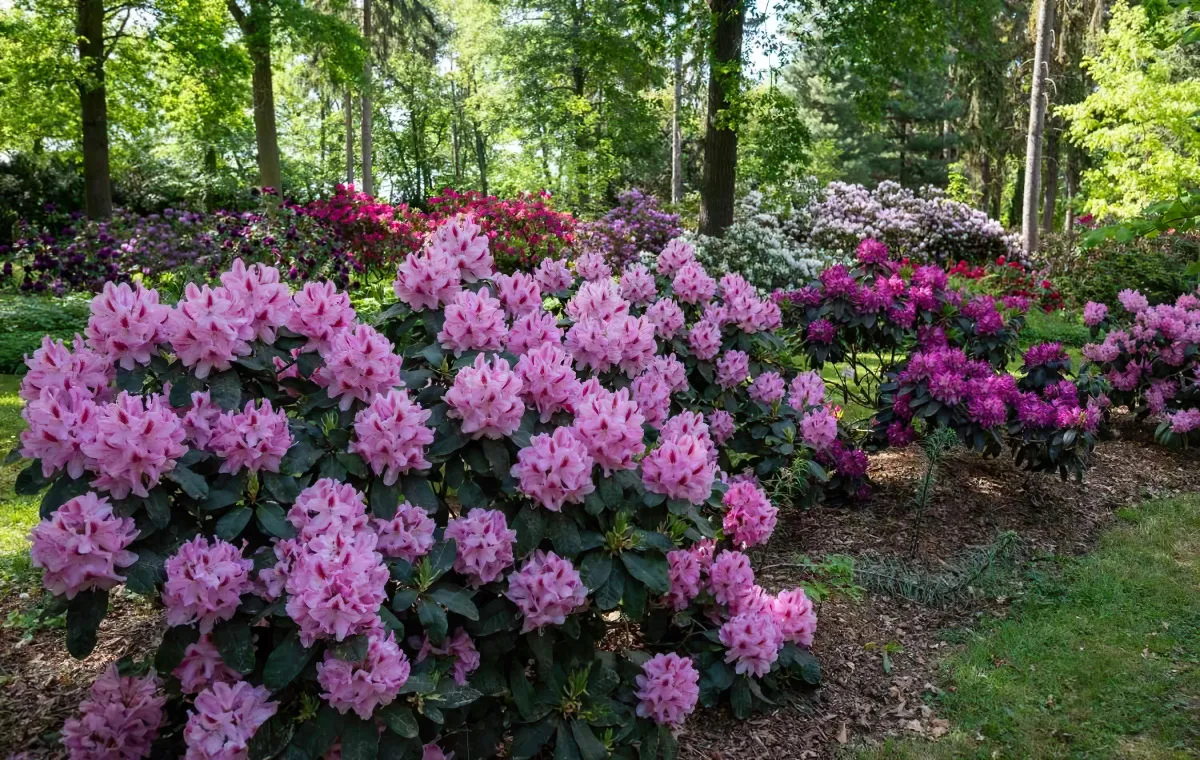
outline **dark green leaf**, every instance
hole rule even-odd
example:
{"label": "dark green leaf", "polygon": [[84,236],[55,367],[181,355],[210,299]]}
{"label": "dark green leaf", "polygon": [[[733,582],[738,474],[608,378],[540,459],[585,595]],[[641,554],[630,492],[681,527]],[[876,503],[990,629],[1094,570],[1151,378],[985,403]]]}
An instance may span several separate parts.
{"label": "dark green leaf", "polygon": [[667,726],[658,726],[658,738],[663,760],[675,760],[678,756],[678,742],[670,728]]}
{"label": "dark green leaf", "polygon": [[120,369],[116,372],[115,382],[118,389],[122,390],[134,395],[140,395],[142,391],[147,372],[147,367],[139,367],[131,371]]}
{"label": "dark green leaf", "polygon": [[361,662],[366,656],[369,645],[369,638],[364,634],[358,634],[331,645],[330,650],[334,657],[352,663]]}
{"label": "dark green leaf", "polygon": [[460,503],[465,509],[484,508],[488,507],[489,503],[487,498],[478,484],[471,481],[462,484],[456,491],[456,495]]}
{"label": "dark green leaf", "polygon": [[217,536],[231,543],[245,528],[253,514],[252,510],[247,507],[238,507],[222,516],[217,522],[215,530]]}
{"label": "dark green leaf", "polygon": [[585,586],[594,593],[604,586],[612,570],[612,555],[602,550],[597,550],[588,553],[584,556],[580,566],[580,576]]}
{"label": "dark green leaf", "polygon": [[303,751],[305,760],[316,760],[322,757],[335,743],[341,733],[344,717],[328,704],[323,703],[314,718],[302,724],[297,731],[291,746]]}
{"label": "dark green leaf", "polygon": [[527,760],[537,754],[545,745],[553,734],[557,726],[557,719],[552,716],[547,716],[535,723],[521,726],[514,731],[514,738],[510,751],[510,757],[514,760]]}
{"label": "dark green leaf", "polygon": [[92,589],[80,592],[68,603],[66,620],[67,628],[66,641],[68,652],[77,659],[87,657],[93,650],[97,642],[99,628],[108,610],[108,591],[101,589]]}
{"label": "dark green leaf", "polygon": [[577,556],[580,550],[580,537],[578,527],[573,518],[563,513],[552,514],[549,519],[548,534],[556,553],[567,558],[573,558]]}
{"label": "dark green leaf", "polygon": [[169,402],[172,407],[181,408],[186,408],[191,406],[191,393],[201,389],[201,383],[194,376],[191,372],[187,372],[172,383],[172,385],[169,395]]}
{"label": "dark green leaf", "polygon": [[278,473],[262,472],[261,476],[262,482],[268,492],[282,504],[292,504],[301,491],[300,485],[295,477]]}
{"label": "dark green leaf", "polygon": [[430,483],[428,477],[419,475],[405,475],[402,481],[402,489],[406,500],[415,506],[419,506],[431,511],[439,508],[440,503]]}
{"label": "dark green leaf", "polygon": [[175,467],[166,473],[167,478],[177,483],[187,495],[198,501],[203,501],[208,495],[208,484],[204,478],[186,467],[182,466],[177,463]]}
{"label": "dark green leaf", "polygon": [[286,519],[284,511],[278,505],[265,503],[259,505],[255,512],[259,527],[268,534],[284,539],[294,538],[296,534],[295,527]]}
{"label": "dark green leaf", "polygon": [[313,652],[312,648],[303,646],[300,642],[298,633],[293,631],[279,644],[273,649],[267,659],[263,673],[263,685],[272,691],[277,691],[288,685],[303,669],[310,659]]}
{"label": "dark green leaf", "polygon": [[213,628],[212,639],[225,664],[237,672],[244,675],[253,672],[255,664],[255,653],[253,643],[253,634],[249,625],[243,620],[235,619],[219,623]]}
{"label": "dark green leaf", "polygon": [[225,411],[237,409],[240,404],[242,390],[240,378],[234,370],[228,370],[208,377],[209,392],[211,401]]}
{"label": "dark green leaf", "polygon": [[430,676],[425,673],[413,673],[401,688],[399,694],[428,694],[436,690],[436,685]]}
{"label": "dark green leaf", "polygon": [[[63,504],[70,500],[88,492],[91,488],[87,478],[72,479],[63,474],[56,479],[43,497],[39,512],[41,518],[46,519]],[[36,472],[40,477],[40,463]]]}
{"label": "dark green leaf", "polygon": [[417,608],[419,620],[425,628],[431,642],[436,645],[440,645],[446,636],[448,623],[445,611],[431,599],[421,598],[417,604]]}
{"label": "dark green leaf", "polygon": [[177,626],[166,629],[162,642],[155,654],[154,661],[155,667],[160,673],[167,674],[174,670],[182,662],[187,647],[199,640],[200,634],[197,628],[193,626]]}
{"label": "dark green leaf", "polygon": [[406,588],[402,588],[395,592],[392,603],[392,609],[398,612],[402,613],[408,610],[416,600],[419,594],[418,589]]}
{"label": "dark green leaf", "polygon": [[361,478],[367,477],[367,466],[358,454],[346,453],[337,453],[336,459],[346,471],[355,476]]}
{"label": "dark green leaf", "polygon": [[627,551],[620,554],[623,564],[632,576],[645,584],[650,591],[655,594],[666,594],[670,589],[670,584],[668,572],[668,563],[665,557],[657,552],[649,552],[642,554]]}
{"label": "dark green leaf", "polygon": [[451,538],[435,545],[428,555],[429,564],[435,578],[440,576],[447,572],[453,567],[456,556],[457,546],[455,539]]}
{"label": "dark green leaf", "polygon": [[380,718],[389,729],[401,737],[409,739],[416,738],[419,733],[419,727],[415,716],[409,707],[394,702],[376,712],[376,717]]}
{"label": "dark green leaf", "polygon": [[515,618],[509,606],[501,599],[499,603],[489,615],[487,608],[481,611],[479,625],[473,626],[475,635],[480,637],[492,634],[507,629],[513,625]]}
{"label": "dark green leaf", "polygon": [[15,492],[19,495],[35,495],[48,485],[49,481],[42,475],[41,461],[36,459],[31,461],[29,465],[18,474],[14,486]]}
{"label": "dark green leaf", "polygon": [[747,677],[744,674],[735,679],[731,692],[731,706],[734,716],[740,720],[744,720],[750,717],[752,701],[752,697]]}
{"label": "dark green leaf", "polygon": [[293,721],[277,714],[271,718],[258,728],[248,742],[248,760],[269,760],[282,753],[292,739],[295,729],[295,725]]}
{"label": "dark green leaf", "polygon": [[377,760],[379,747],[379,734],[374,720],[364,720],[352,714],[346,717],[341,739],[341,756],[343,760]]}
{"label": "dark green leaf", "polygon": [[207,496],[199,505],[202,509],[211,511],[221,509],[236,503],[242,499],[242,490],[230,487],[225,488],[210,488]]}
{"label": "dark green leaf", "polygon": [[615,478],[610,477],[606,478],[602,478],[598,484],[597,491],[607,507],[613,508],[617,508],[621,506],[623,497],[623,488]]}
{"label": "dark green leaf", "polygon": [[522,718],[527,721],[536,719],[540,716],[535,691],[524,671],[523,663],[517,662],[511,668],[509,683],[514,702]]}
{"label": "dark green leaf", "polygon": [[381,606],[378,611],[379,616],[386,629],[395,633],[397,641],[403,640],[405,629],[403,624],[388,608]]}
{"label": "dark green leaf", "polygon": [[555,744],[553,760],[582,760],[579,748],[571,732],[571,728],[569,724],[565,722],[559,722],[556,732]]}
{"label": "dark green leaf", "polygon": [[280,472],[287,474],[300,474],[305,472],[315,464],[326,453],[322,449],[315,447],[305,438],[297,438],[295,442],[282,460]]}
{"label": "dark green leaf", "polygon": [[541,542],[545,535],[546,525],[545,511],[538,507],[526,503],[515,517],[513,527],[517,534],[517,538],[515,548],[517,556],[523,556],[534,550]]}
{"label": "dark green leaf", "polygon": [[453,709],[465,706],[479,699],[482,695],[479,691],[468,686],[459,686],[450,678],[444,678],[441,683],[437,692],[431,698],[437,697],[437,706],[442,709]]}
{"label": "dark green leaf", "polygon": [[374,479],[370,487],[370,508],[373,515],[386,520],[391,520],[395,516],[400,500],[400,493],[399,484],[385,485],[382,479]]}
{"label": "dark green leaf", "polygon": [[571,726],[572,734],[579,747],[582,757],[586,760],[603,760],[609,755],[605,746],[595,735],[588,724],[580,720],[571,720]]}
{"label": "dark green leaf", "polygon": [[605,611],[613,609],[618,605],[624,593],[626,574],[622,568],[614,563],[608,578],[602,587],[595,592],[595,598],[598,608]]}
{"label": "dark green leaf", "polygon": [[438,437],[429,449],[429,456],[434,457],[442,457],[452,453],[462,448],[470,440],[460,432],[455,425],[453,432]]}
{"label": "dark green leaf", "polygon": [[163,577],[163,570],[164,558],[157,553],[148,549],[141,549],[138,553],[138,557],[134,564],[124,569],[127,588],[136,593],[147,595],[154,594],[156,590],[156,585]]}
{"label": "dark green leaf", "polygon": [[337,456],[325,456],[320,460],[320,464],[318,468],[318,478],[328,478],[340,482],[345,481],[348,474],[346,469]]}
{"label": "dark green leaf", "polygon": [[429,595],[449,611],[463,616],[471,620],[478,620],[479,612],[472,600],[470,591],[460,588],[454,589],[442,587],[433,589]]}
{"label": "dark green leaf", "polygon": [[497,479],[502,479],[509,475],[511,464],[510,455],[506,444],[503,440],[483,439],[482,446],[486,457],[494,475]]}

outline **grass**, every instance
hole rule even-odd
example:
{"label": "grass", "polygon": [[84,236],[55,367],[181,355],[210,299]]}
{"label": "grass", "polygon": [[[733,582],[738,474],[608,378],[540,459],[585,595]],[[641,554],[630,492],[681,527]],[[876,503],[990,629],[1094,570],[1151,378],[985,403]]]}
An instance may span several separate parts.
{"label": "grass", "polygon": [[1200,747],[1200,495],[1144,504],[1118,513],[1124,524],[1106,534],[1094,554],[1065,562],[1061,573],[1035,580],[1032,593],[1016,605],[1007,619],[985,622],[943,666],[950,688],[944,689],[939,712],[951,721],[954,730],[938,743],[914,739],[894,741],[858,754],[861,760],[904,758],[1193,758]]}
{"label": "grass", "polygon": [[[0,590],[12,583],[27,586],[30,578],[37,578],[29,559],[27,535],[38,520],[39,497],[15,496],[13,488],[17,474],[27,463],[19,462],[12,464],[0,464]],[[0,375],[0,457],[17,446],[19,433],[25,426],[20,414],[24,402],[17,395],[20,378],[10,375]]]}

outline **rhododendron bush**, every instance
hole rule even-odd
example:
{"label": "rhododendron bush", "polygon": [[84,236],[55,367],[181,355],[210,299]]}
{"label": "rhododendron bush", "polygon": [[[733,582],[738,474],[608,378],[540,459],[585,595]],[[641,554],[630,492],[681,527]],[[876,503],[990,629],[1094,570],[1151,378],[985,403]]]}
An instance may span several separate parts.
{"label": "rhododendron bush", "polygon": [[215,286],[190,284],[173,307],[140,285],[110,283],[95,297],[87,332],[68,346],[48,339],[28,361],[20,455],[32,460],[17,480],[20,493],[45,492],[31,558],[67,611],[67,648],[81,658],[94,648],[111,590],[120,583],[161,603],[168,627],[154,656],[106,670],[61,734],[71,757],[443,757],[531,757],[549,747],[556,757],[674,757],[677,729],[697,706],[727,700],[739,717],[789,684],[816,683],[813,606],[800,588],[772,594],[759,586],[745,551],[770,539],[778,514],[758,481],[793,461],[851,492],[861,489],[866,459],[846,442],[816,374],[786,375],[773,365],[780,310],[734,275],[713,281],[681,240],[668,244],[651,268],[634,264],[618,275],[584,264],[585,281],[560,261],[546,258],[531,274],[497,275],[488,241],[468,219],[457,217],[398,268],[396,300],[370,325],[359,321],[344,291],[320,281],[292,293],[272,267],[236,263]]}

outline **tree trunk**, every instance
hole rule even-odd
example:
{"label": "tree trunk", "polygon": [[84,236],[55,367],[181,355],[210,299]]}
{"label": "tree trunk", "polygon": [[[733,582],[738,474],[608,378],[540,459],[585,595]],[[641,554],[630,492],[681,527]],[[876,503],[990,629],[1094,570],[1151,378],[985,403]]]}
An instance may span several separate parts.
{"label": "tree trunk", "polygon": [[345,93],[343,110],[345,123],[345,147],[346,185],[354,185],[354,134],[353,111],[353,101],[351,92],[348,88]]}
{"label": "tree trunk", "polygon": [[1042,179],[1043,189],[1041,232],[1046,234],[1053,233],[1054,225],[1059,184],[1059,166],[1060,132],[1052,122],[1050,131],[1046,136],[1046,152]]}
{"label": "tree trunk", "polygon": [[474,130],[476,160],[479,172],[480,178],[481,191],[484,196],[488,195],[487,163],[486,146],[482,132],[475,125]]}
{"label": "tree trunk", "polygon": [[1076,153],[1068,146],[1065,159],[1064,176],[1065,191],[1066,191],[1063,228],[1063,232],[1069,235],[1073,232],[1075,221],[1075,211],[1074,204],[1078,186],[1079,172],[1079,161]]}
{"label": "tree trunk", "polygon": [[281,173],[274,103],[271,57],[272,36],[270,10],[257,0],[251,0],[249,13],[244,13],[235,0],[227,0],[227,6],[241,29],[249,57],[253,65],[252,80],[253,112],[260,186],[281,192]]}
{"label": "tree trunk", "polygon": [[985,214],[989,212],[992,186],[992,170],[990,156],[985,152],[980,163],[981,208]]}
{"label": "tree trunk", "polygon": [[328,116],[329,106],[328,97],[322,93],[320,103],[319,150],[320,157],[319,162],[320,173],[323,183],[325,175],[327,154],[326,120]]}
{"label": "tree trunk", "polygon": [[82,146],[85,189],[85,209],[89,218],[102,219],[110,217],[112,212],[112,202],[107,124],[107,109],[104,64],[104,24],[105,10],[103,0],[77,0],[76,34],[78,51],[84,74],[77,84],[80,98],[82,133]]}
{"label": "tree trunk", "polygon": [[1042,142],[1047,104],[1046,79],[1051,34],[1053,27],[1054,0],[1040,0],[1036,25],[1036,38],[1031,87],[1030,112],[1027,139],[1024,187],[1022,198],[1022,241],[1026,252],[1031,254],[1037,251],[1039,230],[1038,221],[1039,183],[1041,172]]}
{"label": "tree trunk", "polygon": [[373,141],[372,136],[372,66],[371,62],[372,28],[372,0],[363,0],[363,34],[367,52],[364,64],[364,79],[361,100],[361,128],[362,134],[361,145],[362,191],[368,195],[374,195],[372,164]]}
{"label": "tree trunk", "polygon": [[682,53],[677,48],[674,58],[674,88],[671,130],[672,134],[671,159],[671,204],[679,204],[682,200],[683,188],[681,130],[680,124],[682,89]]}
{"label": "tree trunk", "polygon": [[733,98],[737,93],[741,73],[743,33],[746,12],[744,0],[707,0],[713,20],[712,56],[709,75],[700,216],[699,225],[701,234],[720,237],[733,220],[738,138],[730,113]]}

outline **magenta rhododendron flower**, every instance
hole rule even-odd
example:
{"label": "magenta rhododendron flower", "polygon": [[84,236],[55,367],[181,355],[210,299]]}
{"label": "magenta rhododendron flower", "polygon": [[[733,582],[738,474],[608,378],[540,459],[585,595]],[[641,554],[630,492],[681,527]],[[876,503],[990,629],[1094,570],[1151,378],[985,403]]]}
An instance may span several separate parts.
{"label": "magenta rhododendron flower", "polygon": [[562,625],[568,615],[585,604],[588,590],[584,585],[578,572],[569,560],[561,558],[554,553],[536,550],[519,571],[509,576],[509,587],[505,594],[520,610],[524,618],[522,633],[541,628],[547,624]]}
{"label": "magenta rhododendron flower", "polygon": [[1180,435],[1188,434],[1200,428],[1200,409],[1193,408],[1178,411],[1167,415],[1167,420],[1173,433]]}
{"label": "magenta rhododendron flower", "polygon": [[778,657],[783,644],[783,637],[770,611],[757,610],[737,615],[720,627],[719,636],[721,643],[727,647],[725,662],[735,664],[735,673],[761,677],[767,674]]}
{"label": "magenta rhododendron flower", "polygon": [[332,282],[307,282],[302,290],[293,296],[293,309],[285,326],[291,331],[309,339],[303,350],[307,352],[315,351],[324,352],[328,350],[334,336],[353,327],[357,317],[347,294],[339,291]]}
{"label": "magenta rhododendron flower", "polygon": [[321,697],[342,714],[352,710],[361,718],[365,720],[371,717],[376,709],[391,703],[407,681],[410,674],[410,665],[407,657],[398,645],[393,632],[376,629],[368,633],[367,653],[363,661],[351,662],[338,658],[330,651],[326,652],[323,662],[317,664],[317,681],[323,690]]}
{"label": "magenta rhododendron flower", "polygon": [[635,677],[637,689],[635,695],[639,701],[635,711],[639,717],[651,719],[659,725],[680,726],[696,707],[699,696],[699,675],[690,658],[682,657],[672,652],[654,656],[643,665],[642,674]]}
{"label": "magenta rhododendron flower", "polygon": [[1130,313],[1137,313],[1146,310],[1149,306],[1148,299],[1138,291],[1130,289],[1124,289],[1118,293],[1118,299],[1122,306]]}
{"label": "magenta rhododendron flower", "polygon": [[693,326],[688,335],[688,342],[693,354],[699,359],[708,361],[713,359],[720,350],[721,342],[721,328],[711,322],[706,320],[700,320]]}
{"label": "magenta rhododendron flower", "polygon": [[232,685],[218,682],[195,697],[194,708],[190,712],[183,734],[187,749],[185,760],[235,760],[246,756],[249,743],[260,726],[272,717],[278,709],[278,702],[271,701],[269,689],[243,681]]}
{"label": "magenta rhododendron flower", "polygon": [[476,439],[483,437],[497,439],[510,435],[519,428],[525,408],[521,398],[523,387],[520,377],[510,369],[508,362],[498,356],[488,362],[483,354],[477,355],[473,365],[460,370],[444,398],[449,407],[448,416],[462,420],[462,432]]}
{"label": "magenta rhododendron flower", "polygon": [[491,277],[495,270],[487,236],[482,234],[480,226],[473,219],[466,215],[459,215],[440,224],[425,243],[430,253],[439,253],[452,257],[457,263],[463,281],[468,283]]}
{"label": "magenta rhododendron flower", "polygon": [[715,295],[717,283],[704,269],[698,262],[692,261],[685,264],[675,273],[672,285],[673,292],[676,299],[685,303],[694,304],[707,303]]}
{"label": "magenta rhododendron flower", "polygon": [[240,549],[216,537],[211,543],[204,535],[199,535],[184,544],[164,563],[166,579],[163,588],[162,599],[167,611],[167,623],[173,626],[198,623],[201,633],[209,633],[216,623],[231,619],[236,612],[242,594],[249,590],[254,561],[242,557]]}
{"label": "magenta rhododendron flower", "polygon": [[578,257],[575,262],[576,273],[586,281],[595,281],[610,278],[612,274],[612,268],[605,260],[603,255],[596,251],[589,251]]}
{"label": "magenta rhododendron flower", "polygon": [[754,572],[747,556],[739,551],[723,551],[712,560],[708,573],[710,590],[718,603],[730,605],[736,597],[745,595],[755,584]]}
{"label": "magenta rhododendron flower", "polygon": [[40,347],[31,357],[26,355],[24,362],[28,369],[20,384],[19,397],[28,401],[38,400],[43,389],[52,389],[66,392],[77,388],[83,396],[104,401],[108,386],[114,375],[114,369],[110,358],[88,348],[77,334],[74,339],[73,350],[67,348],[62,341],[54,341],[48,336],[44,336]]}
{"label": "magenta rhododendron flower", "polygon": [[224,413],[220,407],[212,402],[209,391],[194,391],[191,395],[191,405],[183,416],[182,421],[186,436],[186,440],[196,448],[206,449],[216,430],[217,423]]}
{"label": "magenta rhododendron flower", "polygon": [[750,375],[749,358],[747,354],[739,350],[731,350],[724,353],[716,365],[716,375],[717,383],[722,387],[728,389],[739,385]]}
{"label": "magenta rhododendron flower", "polygon": [[730,486],[723,498],[723,503],[727,510],[723,522],[723,528],[726,535],[732,538],[735,545],[744,548],[766,543],[776,527],[778,509],[771,504],[766,495],[757,485],[749,482],[739,482]]}
{"label": "magenta rhododendron flower", "polygon": [[40,459],[43,476],[49,478],[58,470],[65,469],[70,477],[79,478],[92,463],[83,448],[95,441],[98,416],[97,408],[85,389],[75,388],[66,391],[56,388],[45,388],[38,399],[28,402],[21,414],[28,426],[20,435],[22,457]]}
{"label": "magenta rhododendron flower", "polygon": [[374,628],[379,624],[378,609],[387,597],[385,588],[390,574],[376,548],[376,535],[368,531],[361,530],[353,533],[347,531],[320,535],[313,538],[296,557],[291,572],[286,576],[285,589],[288,594],[286,613],[298,624],[301,644],[310,647],[316,640],[329,638],[339,641]]}
{"label": "magenta rhododendron flower", "polygon": [[467,290],[460,292],[446,309],[444,325],[436,338],[442,346],[453,351],[457,357],[468,350],[489,351],[500,351],[504,345],[507,328],[501,302],[491,297],[488,288],[483,288],[477,293]]}
{"label": "magenta rhododendron flower", "polygon": [[630,396],[628,388],[613,392],[600,389],[595,393],[582,399],[575,410],[572,432],[586,447],[595,462],[601,466],[606,476],[615,470],[634,469],[633,458],[645,451],[643,426],[645,419]]}
{"label": "magenta rhododendron flower", "polygon": [[273,343],[276,338],[276,330],[286,324],[292,308],[291,295],[287,286],[281,282],[279,269],[259,263],[247,267],[239,257],[233,262],[230,271],[221,274],[221,282],[236,302],[249,313],[255,338],[266,343]]}
{"label": "magenta rhododendron flower", "polygon": [[393,389],[375,396],[367,407],[356,414],[354,424],[355,438],[349,445],[349,451],[360,455],[377,476],[381,476],[385,485],[393,485],[400,475],[411,471],[428,469],[431,465],[424,457],[427,449],[434,439],[434,432],[426,425],[431,412],[410,399],[406,391]]}
{"label": "magenta rhododendron flower", "polygon": [[564,261],[546,258],[539,263],[534,272],[534,277],[544,293],[556,293],[569,289],[574,281],[574,276]]}
{"label": "magenta rhododendron flower", "polygon": [[449,520],[445,532],[445,538],[456,540],[457,550],[454,570],[469,577],[472,586],[476,588],[499,578],[505,569],[514,563],[513,548],[516,538],[516,531],[509,528],[504,514],[497,510],[486,510],[477,508],[471,510],[467,515]]}
{"label": "magenta rhododendron flower", "polygon": [[253,472],[278,472],[281,460],[293,443],[285,411],[274,411],[268,399],[261,399],[256,409],[254,401],[248,401],[242,412],[227,412],[218,418],[215,431],[209,443],[209,449],[225,460],[220,467],[220,472],[232,474],[245,468]]}
{"label": "magenta rhododendron flower", "polygon": [[686,264],[695,260],[695,250],[693,246],[681,238],[675,238],[668,242],[657,258],[657,270],[660,275],[671,276]]}
{"label": "magenta rhododendron flower", "polygon": [[811,322],[806,329],[806,336],[808,340],[818,344],[827,344],[832,343],[836,329],[832,323],[824,319],[818,319]]}
{"label": "magenta rhododendron flower", "polygon": [[657,336],[664,340],[670,340],[678,334],[684,328],[685,318],[681,308],[673,299],[660,299],[652,304],[645,312],[645,317],[654,323]]}
{"label": "magenta rhododendron flower", "polygon": [[520,356],[545,343],[552,343],[561,347],[563,332],[557,325],[557,321],[553,314],[542,311],[526,313],[514,320],[513,325],[507,336],[506,348],[512,354]]}
{"label": "magenta rhododendron flower", "polygon": [[170,314],[166,326],[166,333],[173,349],[184,366],[192,367],[196,376],[203,379],[213,370],[222,371],[229,369],[233,360],[251,353],[249,342],[255,337],[252,314],[241,300],[224,287],[211,288],[206,285],[199,287],[194,283],[188,283],[184,297]]}
{"label": "magenta rhododendron flower", "polygon": [[587,318],[575,323],[568,331],[565,342],[565,348],[570,351],[580,369],[590,369],[597,373],[604,373],[621,361],[624,353],[623,346],[621,342],[623,325],[626,317],[622,317],[620,321],[614,320],[607,321],[591,318]]}
{"label": "magenta rhododendron flower", "polygon": [[861,263],[878,265],[886,262],[889,256],[889,252],[887,246],[880,241],[870,238],[866,238],[861,241],[856,250],[856,257]]}
{"label": "magenta rhododendron flower", "polygon": [[889,424],[887,431],[887,435],[889,446],[896,448],[902,448],[912,443],[916,438],[916,431],[908,424],[901,421],[896,421]]}
{"label": "magenta rhododendron flower", "polygon": [[789,405],[800,412],[809,407],[823,405],[826,388],[823,380],[817,371],[810,370],[801,373],[792,379],[789,390]]}
{"label": "magenta rhododendron flower", "polygon": [[511,275],[497,274],[493,279],[497,292],[497,296],[508,315],[515,317],[528,313],[540,311],[542,307],[542,298],[539,285],[534,276],[521,272],[517,272]]}
{"label": "magenta rhododendron flower", "polygon": [[375,396],[391,389],[403,386],[400,371],[402,362],[401,357],[393,352],[393,343],[368,325],[358,324],[352,329],[337,333],[331,340],[329,346],[321,355],[326,361],[321,375],[327,382],[327,393],[330,399],[340,399],[339,409],[348,410],[356,399],[365,403],[371,402]]}
{"label": "magenta rhododendron flower", "polygon": [[1108,314],[1108,306],[1104,304],[1089,301],[1085,306],[1083,312],[1083,321],[1086,326],[1093,327],[1098,325],[1106,319]]}
{"label": "magenta rhododendron flower", "polygon": [[108,500],[89,492],[66,502],[31,530],[30,537],[30,557],[34,566],[44,570],[43,583],[52,594],[72,599],[81,591],[92,589],[110,589],[126,579],[116,571],[135,563],[138,555],[126,549],[139,533],[132,518],[115,516]]}
{"label": "magenta rhododendron flower", "polygon": [[375,519],[371,523],[378,536],[377,549],[384,557],[397,557],[412,563],[429,552],[434,543],[435,522],[424,509],[403,502],[397,508],[396,514],[391,520]]}
{"label": "magenta rhododendron flower", "polygon": [[100,476],[91,483],[96,487],[107,490],[117,499],[123,499],[131,492],[140,497],[148,497],[148,489],[157,485],[163,474],[173,469],[177,459],[187,451],[182,444],[185,434],[182,423],[160,396],[138,397],[122,392],[116,401],[101,407],[96,411],[95,438],[82,444],[82,451],[91,461],[90,467]]}
{"label": "magenta rhododendron flower", "polygon": [[583,444],[571,434],[569,428],[559,427],[551,434],[540,434],[530,438],[530,444],[518,451],[518,461],[511,469],[512,476],[518,479],[519,489],[549,510],[559,512],[565,503],[582,503],[586,496],[595,490],[592,475],[594,461]]}
{"label": "magenta rhododendron flower", "polygon": [[553,343],[544,343],[519,357],[516,367],[516,373],[523,385],[525,399],[536,408],[543,423],[548,422],[554,413],[570,409],[573,401],[580,394],[580,384],[571,362],[571,356]]}
{"label": "magenta rhododendron flower", "polygon": [[461,291],[461,277],[457,260],[448,254],[433,249],[417,254],[409,253],[398,268],[397,277],[393,284],[393,289],[398,299],[416,311],[439,308],[450,303]]}
{"label": "magenta rhododendron flower", "polygon": [[698,556],[691,551],[684,549],[670,551],[667,554],[670,589],[664,600],[672,609],[679,611],[684,610],[701,591],[701,565]]}
{"label": "magenta rhododendron flower", "polygon": [[182,693],[195,694],[218,682],[232,684],[242,680],[241,675],[226,665],[208,633],[204,634],[194,643],[187,645],[180,663],[171,673],[180,680]]}
{"label": "magenta rhododendron flower", "polygon": [[750,397],[754,400],[767,405],[771,405],[781,400],[785,394],[785,386],[782,377],[776,372],[763,372],[753,380],[748,392]]}
{"label": "magenta rhododendron flower", "polygon": [[318,536],[336,533],[354,534],[364,529],[368,523],[364,498],[351,484],[339,482],[330,478],[322,478],[299,493],[287,514],[287,520],[297,529],[301,543],[307,544]]}
{"label": "magenta rhododendron flower", "polygon": [[630,303],[621,297],[618,287],[611,279],[584,283],[568,302],[566,308],[567,315],[577,322],[591,319],[607,321],[619,316],[623,317],[629,315]]}
{"label": "magenta rhododendron flower", "polygon": [[710,459],[710,447],[695,436],[685,434],[668,437],[642,460],[643,482],[647,491],[665,495],[671,499],[685,500],[694,504],[701,504],[710,496],[715,475],[715,468]]}
{"label": "magenta rhododendron flower", "polygon": [[633,304],[640,304],[652,302],[656,295],[656,285],[654,277],[644,264],[633,264],[625,268],[620,280],[620,292],[623,298]]}
{"label": "magenta rhododendron flower", "polygon": [[826,406],[808,411],[801,419],[799,426],[802,440],[812,448],[819,451],[828,447],[837,439],[837,419]]}
{"label": "magenta rhododendron flower", "polygon": [[775,621],[785,641],[792,642],[804,647],[811,647],[817,622],[812,603],[807,597],[803,589],[798,587],[794,589],[780,592],[772,601],[772,605]]}
{"label": "magenta rhododendron flower", "polygon": [[481,666],[481,658],[472,639],[460,625],[453,634],[446,637],[440,646],[433,645],[426,634],[420,638],[410,636],[409,643],[415,647],[419,642],[418,653],[415,660],[418,664],[432,654],[452,657],[454,661],[452,674],[456,683],[461,686],[467,684],[469,675]]}
{"label": "magenta rhododendron flower", "polygon": [[62,729],[62,742],[72,760],[137,760],[148,757],[163,721],[163,709],[167,697],[160,693],[161,683],[152,669],[146,677],[120,676],[116,664],[111,664],[93,684],[88,697],[80,705],[80,715],[66,720]]}
{"label": "magenta rhododendron flower", "polygon": [[707,422],[711,434],[714,440],[718,445],[722,444],[732,436],[735,430],[735,425],[734,420],[731,414],[724,410],[714,410],[708,414]]}
{"label": "magenta rhododendron flower", "polygon": [[91,315],[85,332],[88,344],[97,352],[129,371],[139,364],[147,364],[160,343],[167,339],[167,322],[172,309],[159,303],[158,293],[136,284],[132,287],[128,283],[115,284],[107,281],[102,292],[91,300]]}

